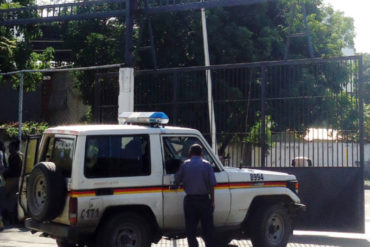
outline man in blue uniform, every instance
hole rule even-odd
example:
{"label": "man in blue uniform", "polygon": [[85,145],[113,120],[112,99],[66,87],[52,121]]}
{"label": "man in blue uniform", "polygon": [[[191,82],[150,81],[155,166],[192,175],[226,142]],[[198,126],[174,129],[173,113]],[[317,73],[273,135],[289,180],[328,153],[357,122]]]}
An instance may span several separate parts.
{"label": "man in blue uniform", "polygon": [[213,212],[214,210],[214,186],[216,185],[216,181],[213,169],[209,162],[201,158],[202,154],[202,146],[195,144],[191,146],[189,153],[190,159],[184,162],[175,176],[175,183],[178,184],[182,183],[186,194],[184,201],[184,210],[186,231],[189,247],[198,247],[198,243],[196,239],[197,226],[200,220],[201,223],[203,238],[207,247],[215,247],[214,238]]}

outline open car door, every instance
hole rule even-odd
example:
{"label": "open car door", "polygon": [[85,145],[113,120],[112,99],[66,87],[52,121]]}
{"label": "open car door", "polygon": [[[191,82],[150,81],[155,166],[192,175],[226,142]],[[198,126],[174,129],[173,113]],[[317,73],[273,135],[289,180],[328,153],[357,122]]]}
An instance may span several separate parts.
{"label": "open car door", "polygon": [[33,168],[36,163],[38,155],[40,139],[41,139],[41,135],[35,135],[33,136],[29,136],[27,139],[24,158],[23,161],[21,175],[19,182],[18,199],[17,207],[18,215],[18,220],[23,220],[28,216],[27,207],[27,199],[26,195],[27,181],[28,176],[32,171]]}

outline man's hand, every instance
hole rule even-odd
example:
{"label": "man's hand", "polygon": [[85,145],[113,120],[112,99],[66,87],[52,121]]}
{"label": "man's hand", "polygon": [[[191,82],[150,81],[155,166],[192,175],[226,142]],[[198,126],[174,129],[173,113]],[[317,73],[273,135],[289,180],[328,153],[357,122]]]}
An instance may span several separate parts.
{"label": "man's hand", "polygon": [[175,190],[179,189],[180,186],[175,184],[174,185],[170,185],[169,188],[171,190]]}

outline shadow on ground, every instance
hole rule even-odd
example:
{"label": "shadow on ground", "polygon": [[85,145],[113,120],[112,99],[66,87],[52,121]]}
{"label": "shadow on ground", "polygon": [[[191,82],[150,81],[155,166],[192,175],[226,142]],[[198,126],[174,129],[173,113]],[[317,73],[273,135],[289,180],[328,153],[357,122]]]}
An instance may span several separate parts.
{"label": "shadow on ground", "polygon": [[369,241],[365,239],[345,238],[341,238],[325,236],[294,236],[290,239],[288,247],[289,246],[295,246],[295,244],[302,246],[301,244],[307,245],[331,247],[331,246],[340,247],[370,247],[370,243]]}

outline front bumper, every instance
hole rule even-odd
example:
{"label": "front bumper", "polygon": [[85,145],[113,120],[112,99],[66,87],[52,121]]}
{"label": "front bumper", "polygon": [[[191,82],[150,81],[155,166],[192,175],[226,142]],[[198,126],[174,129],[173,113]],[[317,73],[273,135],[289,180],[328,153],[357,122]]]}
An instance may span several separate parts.
{"label": "front bumper", "polygon": [[288,206],[288,210],[290,214],[294,216],[298,216],[305,212],[306,210],[306,205],[298,203],[293,203],[295,204],[291,204]]}
{"label": "front bumper", "polygon": [[34,231],[41,232],[45,235],[49,236],[53,238],[67,239],[76,239],[84,235],[84,233],[81,228],[65,225],[56,223],[48,222],[40,222],[30,218],[29,218],[25,220],[25,227]]}

